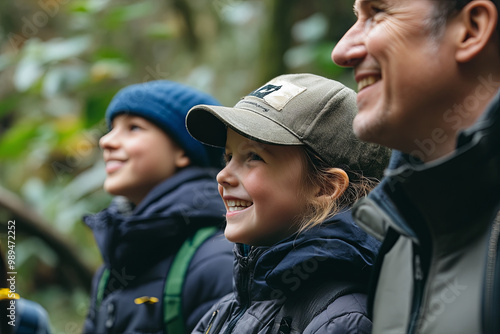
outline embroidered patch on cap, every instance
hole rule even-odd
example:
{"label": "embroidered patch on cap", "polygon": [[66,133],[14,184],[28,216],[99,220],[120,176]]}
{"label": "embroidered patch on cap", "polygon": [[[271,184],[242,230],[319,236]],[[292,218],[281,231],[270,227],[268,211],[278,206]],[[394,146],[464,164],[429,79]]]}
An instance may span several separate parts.
{"label": "embroidered patch on cap", "polygon": [[282,110],[286,105],[289,102],[295,97],[301,93],[306,90],[306,88],[295,85],[289,82],[283,81],[272,81],[272,82],[256,90],[248,95],[254,96],[260,98],[264,100],[272,107],[277,110]]}

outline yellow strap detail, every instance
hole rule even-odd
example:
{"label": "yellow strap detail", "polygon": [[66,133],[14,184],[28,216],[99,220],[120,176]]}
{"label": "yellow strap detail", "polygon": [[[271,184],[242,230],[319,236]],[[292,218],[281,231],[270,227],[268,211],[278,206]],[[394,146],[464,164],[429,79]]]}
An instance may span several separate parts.
{"label": "yellow strap detail", "polygon": [[19,294],[12,292],[7,288],[1,288],[0,291],[0,300],[11,299],[18,299],[20,298]]}
{"label": "yellow strap detail", "polygon": [[135,304],[139,305],[145,303],[149,304],[153,304],[159,302],[159,299],[155,297],[144,296],[142,297],[136,298],[134,301]]}

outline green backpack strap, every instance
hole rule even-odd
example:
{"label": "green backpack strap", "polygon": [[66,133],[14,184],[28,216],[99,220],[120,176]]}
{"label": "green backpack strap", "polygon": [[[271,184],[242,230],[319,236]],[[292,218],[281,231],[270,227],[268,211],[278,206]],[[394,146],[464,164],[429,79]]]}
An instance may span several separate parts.
{"label": "green backpack strap", "polygon": [[96,299],[95,304],[96,310],[99,309],[101,303],[103,299],[104,293],[105,290],[109,279],[110,273],[109,269],[105,268],[104,269],[99,280],[99,282],[97,288]]}
{"label": "green backpack strap", "polygon": [[186,332],[185,328],[184,319],[182,313],[182,291],[186,274],[192,258],[199,246],[216,232],[218,228],[212,227],[207,227],[199,230],[191,237],[186,240],[182,245],[174,259],[169,271],[166,282],[164,296],[164,320],[166,333],[171,333],[178,334]]}

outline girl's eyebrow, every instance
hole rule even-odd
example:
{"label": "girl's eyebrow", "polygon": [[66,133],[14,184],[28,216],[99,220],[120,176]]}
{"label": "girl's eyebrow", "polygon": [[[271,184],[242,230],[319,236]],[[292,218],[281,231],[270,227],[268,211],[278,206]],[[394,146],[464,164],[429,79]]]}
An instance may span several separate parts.
{"label": "girl's eyebrow", "polygon": [[240,144],[236,147],[236,151],[234,147],[232,148],[226,144],[225,147],[226,152],[231,152],[231,154],[235,154],[234,153],[239,151],[254,150],[259,151],[255,153],[264,152],[265,152],[269,154],[272,154],[267,145],[250,139],[249,139]]}
{"label": "girl's eyebrow", "polygon": [[242,144],[240,148],[243,149],[257,149],[261,151],[265,151],[267,152],[269,151],[266,146],[267,145],[251,140],[247,140]]}

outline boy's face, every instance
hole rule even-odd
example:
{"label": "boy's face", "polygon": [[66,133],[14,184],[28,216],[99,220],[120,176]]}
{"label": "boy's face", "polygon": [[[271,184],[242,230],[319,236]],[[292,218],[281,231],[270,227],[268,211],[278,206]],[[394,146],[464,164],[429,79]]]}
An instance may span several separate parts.
{"label": "boy's face", "polygon": [[225,234],[227,239],[234,242],[252,245],[271,245],[294,233],[298,228],[297,219],[302,216],[306,207],[306,197],[310,193],[304,186],[304,177],[305,165],[303,148],[296,146],[283,146],[262,144],[246,138],[229,129],[227,134],[226,149],[227,166],[218,174],[219,192],[224,201],[227,211],[226,215],[227,223]]}
{"label": "boy's face", "polygon": [[115,117],[112,122],[112,130],[100,139],[99,145],[103,150],[103,155],[106,165],[107,178],[104,183],[104,189],[111,194],[124,196],[137,205],[152,188],[171,176],[180,168],[187,166],[190,162],[184,151],[163,131],[155,125],[142,117],[122,114]]}

